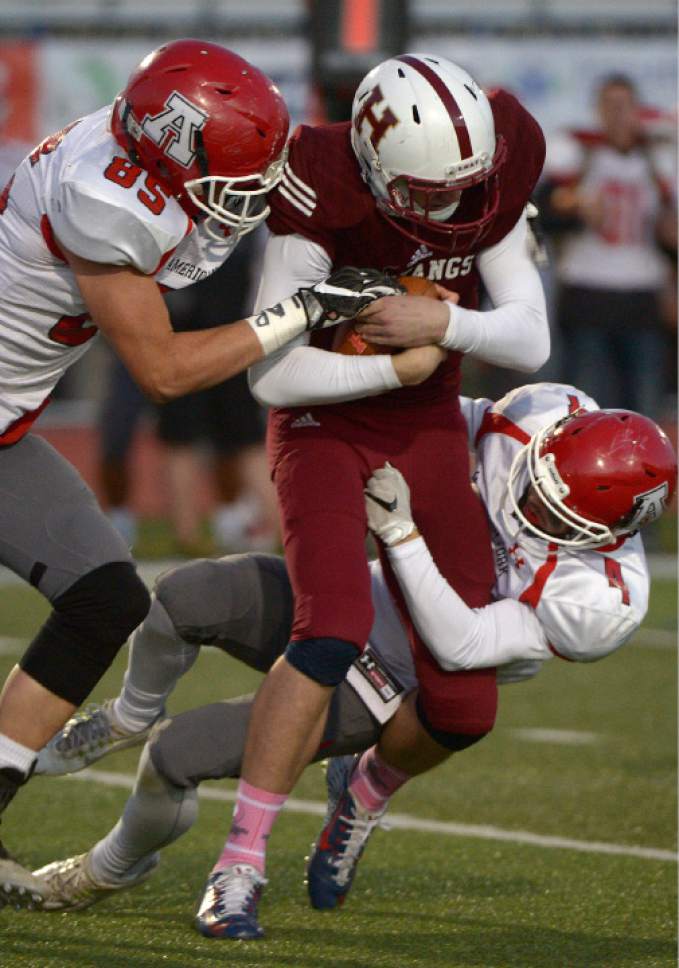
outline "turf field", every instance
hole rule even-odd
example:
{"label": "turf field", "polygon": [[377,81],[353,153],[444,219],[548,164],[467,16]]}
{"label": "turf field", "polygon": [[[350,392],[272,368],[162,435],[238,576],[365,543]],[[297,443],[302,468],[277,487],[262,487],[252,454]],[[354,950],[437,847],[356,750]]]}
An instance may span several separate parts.
{"label": "turf field", "polygon": [[[206,875],[221,846],[230,820],[232,782],[206,784],[199,822],[185,838],[165,851],[163,862],[151,882],[76,915],[0,911],[0,968],[129,968],[234,965],[250,968],[450,968],[611,968],[615,966],[657,968],[676,965],[676,754],[676,585],[660,579],[654,583],[652,610],[640,635],[619,654],[587,668],[553,660],[535,681],[503,688],[497,729],[483,743],[405,788],[394,798],[394,829],[377,832],[364,857],[352,894],[341,912],[315,913],[306,905],[302,860],[317,830],[319,818],[311,812],[325,798],[320,768],[310,768],[295,791],[298,810],[284,812],[272,835],[268,887],[260,912],[268,937],[261,942],[222,942],[203,940],[192,928],[192,916]],[[7,844],[33,867],[86,849],[116,820],[126,797],[125,785],[135,766],[135,750],[109,757],[85,778],[34,779],[9,809],[1,831]],[[174,696],[173,711],[252,689],[258,677],[213,650],[207,650]],[[29,587],[0,587],[0,673],[3,677],[46,611],[42,600]],[[93,698],[115,694],[124,667],[123,655]]]}

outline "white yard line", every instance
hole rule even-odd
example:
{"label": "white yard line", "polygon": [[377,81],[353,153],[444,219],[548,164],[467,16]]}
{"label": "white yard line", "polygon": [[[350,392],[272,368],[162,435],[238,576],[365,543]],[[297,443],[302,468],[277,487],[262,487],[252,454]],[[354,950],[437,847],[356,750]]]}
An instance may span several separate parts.
{"label": "white yard line", "polygon": [[552,729],[548,728],[512,728],[511,732],[516,738],[529,742],[562,745],[592,745],[598,743],[601,739],[600,734],[584,731]]}
{"label": "white yard line", "polygon": [[[455,836],[530,845],[546,848],[568,849],[583,852],[634,857],[644,859],[677,862],[679,856],[672,851],[645,847],[598,842],[583,841],[560,837],[539,835],[526,831],[506,830],[488,825],[473,825],[423,819],[410,815],[393,813],[386,818],[389,827],[411,831],[437,833],[446,836]],[[112,787],[132,788],[134,781],[133,775],[88,769],[61,779],[93,782]],[[285,803],[285,809],[292,812],[321,816],[325,815],[325,803],[291,798]],[[204,786],[199,789],[199,795],[202,799],[224,802],[234,802],[236,793]]]}
{"label": "white yard line", "polygon": [[16,637],[0,636],[0,655],[8,655],[12,656],[21,654],[26,648],[28,644],[28,640],[20,637]]}

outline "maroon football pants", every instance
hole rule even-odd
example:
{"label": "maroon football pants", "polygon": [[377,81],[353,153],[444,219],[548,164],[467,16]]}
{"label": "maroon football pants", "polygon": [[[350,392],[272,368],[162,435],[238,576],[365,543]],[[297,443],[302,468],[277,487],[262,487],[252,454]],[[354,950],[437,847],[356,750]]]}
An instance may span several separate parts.
{"label": "maroon football pants", "polygon": [[[409,485],[414,519],[442,573],[470,607],[488,604],[494,578],[488,530],[483,508],[469,481],[469,463],[466,430],[461,416],[448,404],[435,407],[369,408],[363,403],[360,409],[312,408],[309,419],[301,409],[272,412],[268,441],[281,515],[287,566],[296,600],[292,640],[328,637],[343,639],[364,648],[374,620],[365,543],[367,528],[363,489],[370,474],[388,460],[403,473]],[[437,731],[479,735],[493,727],[497,697],[494,669],[457,673],[443,671],[421,640],[407,614],[398,585],[385,559],[385,573],[408,630],[419,684],[419,703],[429,725]]]}

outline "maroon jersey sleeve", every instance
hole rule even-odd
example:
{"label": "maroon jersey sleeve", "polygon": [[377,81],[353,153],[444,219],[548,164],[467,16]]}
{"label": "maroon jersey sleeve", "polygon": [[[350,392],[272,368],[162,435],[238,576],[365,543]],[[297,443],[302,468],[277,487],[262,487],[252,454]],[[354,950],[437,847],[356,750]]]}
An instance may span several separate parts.
{"label": "maroon jersey sleeve", "polygon": [[289,153],[282,180],[268,198],[271,210],[267,224],[273,234],[299,234],[323,246],[334,263],[336,254],[336,233],[356,227],[374,208],[372,196],[361,178],[359,168],[350,143],[348,123],[314,126],[300,125],[290,140]]}
{"label": "maroon jersey sleeve", "polygon": [[496,135],[503,136],[507,144],[507,159],[500,175],[500,204],[498,213],[490,230],[483,239],[482,247],[487,248],[499,242],[514,227],[531,195],[541,174],[545,158],[545,140],[540,125],[510,92],[499,89],[488,94],[495,122]]}

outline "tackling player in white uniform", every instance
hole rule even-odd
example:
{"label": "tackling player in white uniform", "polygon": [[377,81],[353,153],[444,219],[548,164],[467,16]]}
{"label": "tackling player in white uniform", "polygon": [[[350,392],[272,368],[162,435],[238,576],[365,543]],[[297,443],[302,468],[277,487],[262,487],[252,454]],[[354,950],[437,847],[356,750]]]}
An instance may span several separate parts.
{"label": "tackling player in white uniform", "polygon": [[[495,404],[488,400],[462,400],[476,462],[475,478],[493,526],[498,601],[479,609],[470,609],[440,575],[411,517],[407,484],[396,468],[386,467],[372,476],[365,495],[370,526],[386,545],[410,616],[442,667],[460,669],[497,665],[499,682],[517,681],[535,674],[554,654],[575,661],[593,661],[619,648],[639,626],[647,610],[649,578],[638,528],[660,515],[676,487],[676,459],[667,437],[653,422],[628,411],[599,411],[594,401],[569,385],[538,384],[517,389]],[[160,578],[150,614],[135,636],[122,698],[124,709],[136,708],[141,727],[135,735],[114,729],[112,701],[70,724],[41,755],[42,772],[69,773],[146,736],[179,676],[193,664],[202,643],[214,644],[263,671],[287,645],[293,598],[281,558],[246,555],[188,564]],[[158,861],[157,850],[186,831],[198,816],[196,787],[202,779],[239,775],[252,696],[183,713],[156,729],[141,758],[137,784],[118,825],[86,854],[51,864],[34,873],[43,881],[47,909],[85,907],[114,890],[130,887],[146,878]],[[323,740],[316,758],[365,750],[368,758],[387,721],[398,730],[400,706],[415,699],[417,687],[407,634],[378,561],[371,563],[375,621],[367,648],[334,694]],[[330,817],[308,868],[310,900],[316,908],[335,907],[347,895],[360,853],[388,802],[371,811],[358,798],[365,784],[355,783],[347,758],[333,761]]]}
{"label": "tackling player in white uniform", "polygon": [[[280,180],[285,159],[288,113],[278,89],[255,67],[218,44],[177,40],[145,57],[115,102],[49,136],[19,164],[0,197],[0,475],[4,492],[0,510],[0,562],[37,587],[55,609],[5,683],[0,700],[0,815],[32,772],[38,751],[88,695],[126,639],[147,613],[150,601],[126,546],[74,469],[30,429],[60,377],[102,331],[143,391],[159,402],[220,383],[305,331],[349,318],[379,294],[395,288],[368,289],[376,277],[351,269],[248,319],[202,331],[174,333],[160,291],[197,282],[219,267],[242,235],[259,225],[268,215],[266,195]],[[0,903],[39,903],[37,884],[0,846]]]}

